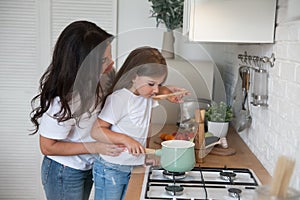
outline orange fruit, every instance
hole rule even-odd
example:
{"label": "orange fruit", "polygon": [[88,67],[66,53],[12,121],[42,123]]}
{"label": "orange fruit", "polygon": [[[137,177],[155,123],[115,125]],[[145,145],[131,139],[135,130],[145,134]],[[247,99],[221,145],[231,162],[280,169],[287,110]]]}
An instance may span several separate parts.
{"label": "orange fruit", "polygon": [[160,136],[161,141],[162,140],[166,140],[165,137],[169,134],[165,133],[161,133]]}
{"label": "orange fruit", "polygon": [[165,140],[174,140],[175,138],[173,135],[169,134],[165,136]]}

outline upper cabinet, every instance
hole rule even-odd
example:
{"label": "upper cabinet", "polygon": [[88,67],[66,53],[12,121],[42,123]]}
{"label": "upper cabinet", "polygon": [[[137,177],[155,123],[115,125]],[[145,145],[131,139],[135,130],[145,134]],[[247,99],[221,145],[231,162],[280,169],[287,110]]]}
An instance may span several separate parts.
{"label": "upper cabinet", "polygon": [[184,15],[183,34],[187,35],[190,41],[207,42],[219,42],[242,43],[274,43],[274,35],[276,12],[276,0],[185,0],[184,5]]}

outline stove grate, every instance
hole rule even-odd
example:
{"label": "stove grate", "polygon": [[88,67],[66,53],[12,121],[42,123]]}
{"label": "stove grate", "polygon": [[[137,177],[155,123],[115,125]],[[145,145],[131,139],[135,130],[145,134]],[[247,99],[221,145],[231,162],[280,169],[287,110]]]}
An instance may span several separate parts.
{"label": "stove grate", "polygon": [[[241,196],[250,195],[256,188],[260,184],[254,173],[250,169],[230,168],[216,168],[202,167],[204,168],[196,167],[189,172],[188,171],[186,177],[182,179],[173,180],[163,177],[163,169],[155,167],[156,168],[149,167],[149,169],[145,175],[144,183],[146,184],[146,189],[144,186],[143,193],[144,199],[174,199],[174,196],[170,195],[164,190],[166,186],[170,186],[172,184],[185,188],[183,196],[176,196],[176,200],[192,199],[197,200],[206,200],[209,195],[209,199],[220,199],[216,196],[216,192],[224,193],[225,190],[228,199],[228,188],[237,188],[244,192],[242,192]],[[222,172],[236,173],[239,174],[235,180],[231,181],[222,180],[220,176],[221,171]],[[212,175],[218,178],[209,180],[206,178],[211,178]],[[192,193],[196,195],[187,197],[188,192],[190,194]],[[243,181],[247,180],[252,180],[248,183]],[[195,175],[198,180],[193,180]],[[157,195],[161,194],[161,196]]]}

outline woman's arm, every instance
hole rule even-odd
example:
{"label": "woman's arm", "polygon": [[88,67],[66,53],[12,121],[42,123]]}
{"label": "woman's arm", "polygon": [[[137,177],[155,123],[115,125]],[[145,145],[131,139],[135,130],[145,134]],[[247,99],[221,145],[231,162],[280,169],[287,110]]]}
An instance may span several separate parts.
{"label": "woman's arm", "polygon": [[110,130],[111,124],[105,121],[98,118],[96,122],[95,122],[91,132],[91,135],[95,140],[117,144],[121,144],[125,145],[129,153],[134,154],[144,154],[145,152],[144,148],[140,143],[129,136],[125,134],[115,132]]}
{"label": "woman's arm", "polygon": [[53,155],[60,156],[67,156],[83,154],[91,154],[98,153],[106,155],[114,156],[118,156],[124,149],[117,145],[100,142],[87,142],[83,143],[77,142],[79,143],[71,142],[66,142],[58,140],[47,138],[40,135],[40,147],[42,154],[46,155],[55,156]]}

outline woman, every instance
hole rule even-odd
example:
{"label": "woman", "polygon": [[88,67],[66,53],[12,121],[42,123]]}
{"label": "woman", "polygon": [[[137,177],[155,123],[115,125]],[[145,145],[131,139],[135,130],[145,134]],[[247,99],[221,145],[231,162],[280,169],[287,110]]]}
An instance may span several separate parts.
{"label": "woman", "polygon": [[[112,156],[117,156],[123,149],[116,145],[101,142],[97,142],[90,137],[90,131],[100,109],[99,105],[102,101],[104,91],[109,79],[105,74],[110,73],[113,63],[111,53],[111,44],[112,36],[97,26],[93,23],[86,21],[76,21],[67,26],[61,33],[55,46],[51,64],[43,75],[40,80],[40,93],[32,99],[32,104],[33,110],[31,114],[31,121],[35,124],[35,129],[33,133],[39,132],[40,136],[40,146],[41,152],[45,155],[42,165],[42,181],[46,195],[48,200],[61,200],[65,199],[88,200],[93,183],[91,171],[95,153],[99,153]],[[35,107],[36,101],[39,104]]]}

